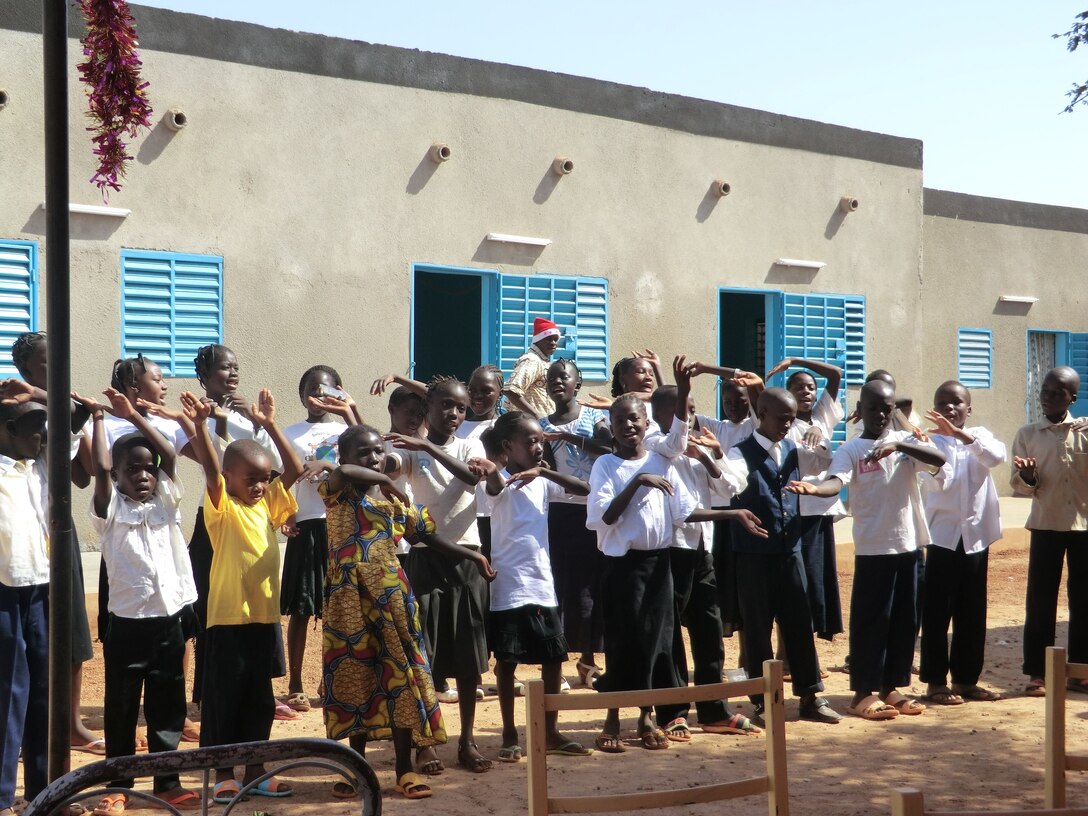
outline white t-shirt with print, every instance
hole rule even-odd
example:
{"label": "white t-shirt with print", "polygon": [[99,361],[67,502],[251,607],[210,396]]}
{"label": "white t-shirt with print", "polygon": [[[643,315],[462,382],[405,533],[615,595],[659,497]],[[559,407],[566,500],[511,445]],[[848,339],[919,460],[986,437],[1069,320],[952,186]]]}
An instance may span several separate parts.
{"label": "white t-shirt with print", "polygon": [[[338,462],[337,440],[346,427],[342,422],[326,421],[312,423],[304,421],[286,427],[283,432],[302,462],[317,460],[327,462],[335,466]],[[298,506],[296,521],[325,518],[325,504],[317,492],[317,486],[324,476],[313,480],[299,480],[295,486],[295,493]]]}
{"label": "white t-shirt with print", "polygon": [[[413,501],[428,508],[437,526],[437,533],[455,543],[478,548],[481,544],[476,523],[476,485],[466,483],[454,475],[425,451],[413,451],[400,449],[390,454],[397,463],[398,470],[393,476],[404,474],[411,488]],[[465,463],[484,454],[478,441],[463,440],[453,436],[440,448],[449,456]]]}

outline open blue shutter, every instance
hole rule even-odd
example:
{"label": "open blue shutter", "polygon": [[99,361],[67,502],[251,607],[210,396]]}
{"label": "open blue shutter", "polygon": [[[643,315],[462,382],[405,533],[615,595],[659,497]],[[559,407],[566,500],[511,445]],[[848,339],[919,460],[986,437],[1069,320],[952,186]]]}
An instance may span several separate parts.
{"label": "open blue shutter", "polygon": [[195,256],[170,253],[122,250],[122,355],[127,358],[141,353],[158,364],[167,376],[195,376],[193,361],[197,349],[202,345],[222,342],[222,258],[214,256]]}
{"label": "open blue shutter", "polygon": [[1088,416],[1088,333],[1069,333],[1067,346],[1068,352],[1068,364],[1076,370],[1080,376],[1080,385],[1077,401],[1070,406],[1070,413],[1074,416]]}
{"label": "open blue shutter", "polygon": [[844,368],[844,381],[846,385],[861,386],[864,382],[867,373],[866,366],[866,304],[864,296],[847,294],[844,298],[845,316],[845,344],[846,358]]}
{"label": "open blue shutter", "polygon": [[546,317],[555,322],[564,334],[556,356],[574,359],[583,371],[584,379],[607,379],[607,282],[602,279],[547,275],[518,275],[502,274],[499,278],[499,314],[495,347],[499,358],[497,364],[507,377],[511,374],[518,359],[531,343],[532,322],[537,317]]}
{"label": "open blue shutter", "polygon": [[19,334],[37,330],[38,260],[38,244],[32,241],[0,241],[0,377],[19,376],[12,362],[11,345]]}
{"label": "open blue shutter", "polygon": [[957,377],[962,384],[969,388],[992,388],[992,331],[984,329],[961,329],[957,332]]}

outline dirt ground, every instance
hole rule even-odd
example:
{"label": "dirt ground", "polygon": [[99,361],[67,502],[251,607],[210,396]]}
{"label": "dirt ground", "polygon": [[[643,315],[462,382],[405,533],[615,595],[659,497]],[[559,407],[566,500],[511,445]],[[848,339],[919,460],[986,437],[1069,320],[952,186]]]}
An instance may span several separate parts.
{"label": "dirt ground", "polygon": [[[787,741],[790,806],[795,816],[890,814],[890,790],[908,785],[924,790],[927,806],[936,809],[1042,807],[1043,798],[1043,700],[1022,696],[1025,678],[1020,674],[1023,602],[1028,549],[1023,531],[1012,531],[991,550],[987,658],[982,684],[1008,696],[1004,701],[929,708],[923,715],[879,723],[849,717],[833,726],[797,721],[797,700],[787,699]],[[584,759],[552,757],[548,763],[551,794],[606,794],[726,781],[763,772],[763,740],[698,734],[691,743],[658,752],[642,751],[632,740],[625,755],[596,754]],[[407,802],[390,790],[394,783],[392,745],[378,742],[367,755],[384,787],[386,813],[441,812],[447,816],[522,814],[527,808],[526,764],[500,764],[480,777],[456,767],[454,741],[459,726],[456,706],[442,707],[451,744],[439,749],[448,770],[433,780],[434,798],[418,802]],[[298,793],[287,800],[261,799],[246,803],[240,812],[338,814],[359,813],[359,806],[333,800],[328,793],[333,777],[301,769],[285,776]],[[477,739],[484,754],[495,758],[501,741],[498,701],[492,693],[477,708]],[[96,644],[96,660],[85,667],[83,712],[92,730],[102,731],[100,644]],[[766,814],[765,797],[674,809],[676,814]],[[1070,695],[1068,741],[1071,750],[1088,746],[1088,698]],[[316,708],[295,722],[275,722],[272,737],[324,736],[320,709]],[[604,714],[575,712],[560,721],[564,731],[590,746]],[[320,633],[311,631],[304,678],[308,690],[315,694],[319,677]],[[850,700],[846,674],[832,670],[825,693],[841,713]],[[820,660],[828,668],[842,667],[848,640],[842,635],[831,644],[819,642]],[[840,548],[839,571],[845,609],[850,594],[852,557],[849,548]],[[1070,806],[1082,801],[1088,787],[1078,773],[1070,775]],[[1065,594],[1059,606],[1058,644],[1066,644]],[[727,666],[736,663],[736,638],[726,640]],[[73,763],[82,765],[95,757],[75,753]],[[625,712],[625,727],[633,728],[634,712]],[[286,694],[286,681],[278,680],[276,694]],[[573,662],[567,665],[568,678],[577,681]],[[518,676],[526,680],[537,675],[523,668]],[[751,707],[745,699],[736,708],[750,714]],[[916,676],[913,694],[925,693]],[[495,684],[491,674],[484,676],[484,688]],[[518,717],[524,722],[524,705],[518,701]],[[594,693],[577,687],[573,693]]]}

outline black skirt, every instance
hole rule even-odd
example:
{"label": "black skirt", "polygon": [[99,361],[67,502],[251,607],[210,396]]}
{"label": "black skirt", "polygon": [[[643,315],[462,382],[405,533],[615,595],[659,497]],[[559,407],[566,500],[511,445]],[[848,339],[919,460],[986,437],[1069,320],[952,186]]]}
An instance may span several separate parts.
{"label": "black skirt", "polygon": [[488,584],[471,561],[451,558],[424,546],[413,547],[404,560],[405,571],[419,604],[420,622],[435,681],[474,677],[488,670],[488,657],[486,619],[489,602]]}
{"label": "black skirt", "polygon": [[733,549],[733,522],[729,520],[714,521],[713,554],[713,563],[719,598],[719,610],[722,622],[724,636],[729,637],[743,628],[736,582],[736,558]]}
{"label": "black skirt", "polygon": [[84,577],[79,541],[75,529],[72,533],[72,595],[71,608],[72,630],[72,665],[79,665],[93,658],[93,650],[86,605]]}
{"label": "black skirt", "polygon": [[327,569],[328,549],[326,519],[318,518],[298,522],[299,533],[288,540],[285,548],[280,591],[280,613],[285,616],[292,615],[321,618],[324,594],[324,577]]}
{"label": "black skirt", "polygon": [[491,647],[497,661],[506,663],[540,665],[560,663],[567,659],[568,645],[563,633],[558,608],[533,605],[526,605],[507,610],[490,611],[488,620]]}
{"label": "black skirt", "polygon": [[596,532],[586,529],[586,505],[559,502],[550,504],[548,513],[549,535],[549,552],[564,635],[572,651],[583,653],[603,652],[604,648],[604,625],[603,606],[601,602],[602,580],[605,558],[598,549]]}
{"label": "black skirt", "polygon": [[839,586],[838,582],[833,520],[831,516],[802,517],[802,555],[806,576],[813,629],[817,636],[826,640],[832,640],[834,635],[844,632]]}
{"label": "black skirt", "polygon": [[600,692],[660,688],[674,688],[680,685],[673,658],[675,611],[669,549],[649,551],[632,550],[620,557],[605,557],[603,584],[605,673],[598,678],[594,688]]}

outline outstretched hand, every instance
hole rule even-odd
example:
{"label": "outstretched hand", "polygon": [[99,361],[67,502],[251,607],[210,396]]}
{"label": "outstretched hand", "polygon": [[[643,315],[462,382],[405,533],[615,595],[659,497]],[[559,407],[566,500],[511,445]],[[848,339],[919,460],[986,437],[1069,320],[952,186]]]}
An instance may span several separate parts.
{"label": "outstretched hand", "polygon": [[804,434],[802,440],[803,446],[809,450],[813,450],[819,447],[824,441],[824,436],[820,428],[813,424]]}
{"label": "outstretched hand", "polygon": [[468,460],[466,464],[470,471],[479,479],[485,479],[490,474],[498,471],[497,464],[487,458],[479,457],[473,457]]}
{"label": "outstretched hand", "polygon": [[678,355],[674,357],[673,366],[673,374],[675,383],[681,390],[690,389],[691,374],[686,359],[686,355]]}
{"label": "outstretched hand", "polygon": [[[194,422],[195,425],[205,423],[212,412],[212,406],[199,398],[192,392],[185,391],[180,394],[180,400],[184,415]],[[170,418],[165,411],[157,415]],[[147,406],[149,412],[154,412],[153,408],[149,403]]]}
{"label": "outstretched hand", "polygon": [[1037,462],[1035,457],[1024,457],[1014,456],[1013,461],[1013,466],[1017,469],[1022,480],[1030,484],[1034,484],[1037,476]]}
{"label": "outstretched hand", "polygon": [[[184,395],[190,392],[182,392],[181,398],[183,409],[171,409],[164,405],[157,403],[153,403],[138,397],[136,403],[138,408],[145,409],[148,414],[177,422],[183,417],[188,416],[187,412],[184,408]],[[206,403],[208,410],[206,417],[211,416],[215,408],[214,404],[210,403]],[[191,393],[190,395],[199,402],[204,402]]]}
{"label": "outstretched hand", "polygon": [[734,376],[731,381],[738,386],[746,388],[756,387],[765,385],[763,379],[753,372],[744,371],[737,369]]}
{"label": "outstretched hand", "polygon": [[897,443],[892,442],[882,444],[875,447],[865,456],[863,461],[867,463],[871,463],[879,461],[898,451]]}
{"label": "outstretched hand", "polygon": [[816,487],[813,483],[797,480],[789,482],[784,489],[789,492],[801,495],[816,495]]}
{"label": "outstretched hand", "polygon": [[136,412],[136,410],[125,395],[113,388],[105,388],[102,393],[108,400],[110,405],[109,412],[113,414],[119,418],[131,421]]}
{"label": "outstretched hand", "polygon": [[70,395],[72,400],[81,405],[93,416],[100,414],[111,413],[107,406],[91,398],[84,397],[73,390]]}
{"label": "outstretched hand", "polygon": [[942,414],[934,410],[930,410],[925,413],[925,418],[929,421],[933,423],[936,427],[928,429],[928,433],[933,433],[946,436],[954,436],[958,429]]}
{"label": "outstretched hand", "polygon": [[11,405],[23,404],[32,400],[34,393],[34,388],[28,383],[22,380],[13,378],[9,378],[0,382],[0,403]]}
{"label": "outstretched hand", "polygon": [[345,418],[352,416],[352,410],[350,404],[346,401],[333,396],[323,395],[319,397],[309,396],[306,399],[307,407],[313,410],[320,411],[326,411]]}
{"label": "outstretched hand", "polygon": [[653,350],[646,348],[643,352],[633,351],[632,356],[636,359],[646,359],[650,364],[659,366],[661,361],[658,355]]}
{"label": "outstretched hand", "polygon": [[740,509],[736,511],[735,520],[750,534],[760,538],[769,538],[768,531],[762,526],[759,517],[749,510],[745,509]]}
{"label": "outstretched hand", "polygon": [[507,484],[512,486],[516,489],[520,489],[524,487],[535,479],[541,476],[542,467],[535,467],[514,474],[507,480]]}
{"label": "outstretched hand", "polygon": [[607,411],[614,401],[610,398],[592,393],[588,393],[587,395],[577,400],[577,404],[583,406]]}
{"label": "outstretched hand", "polygon": [[382,439],[391,443],[394,448],[415,451],[423,450],[427,444],[423,438],[407,436],[402,434],[390,432],[382,435]]}
{"label": "outstretched hand", "polygon": [[381,396],[395,382],[395,378],[393,374],[388,374],[374,380],[370,388],[370,394],[373,396]]}

